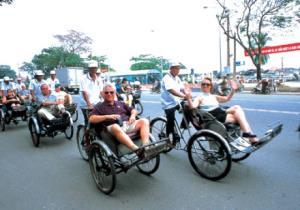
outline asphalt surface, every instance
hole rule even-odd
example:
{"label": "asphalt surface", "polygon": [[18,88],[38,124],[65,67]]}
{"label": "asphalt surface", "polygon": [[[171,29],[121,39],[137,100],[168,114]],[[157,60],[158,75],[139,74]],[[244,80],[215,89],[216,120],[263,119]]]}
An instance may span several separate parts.
{"label": "asphalt surface", "polygon": [[[255,132],[260,136],[268,129],[270,124],[280,121],[284,124],[283,132],[268,145],[254,153],[247,159],[239,163],[233,163],[230,173],[222,180],[214,182],[200,177],[192,168],[184,151],[171,151],[170,153],[161,155],[161,162],[159,170],[153,176],[146,176],[140,173],[134,168],[125,173],[118,174],[116,190],[110,195],[105,195],[98,190],[92,179],[88,163],[81,159],[76,144],[75,137],[70,141],[64,138],[64,134],[51,138],[42,138],[39,149],[33,146],[26,123],[21,122],[16,126],[12,124],[8,126],[6,131],[0,133],[0,209],[7,210],[74,209],[181,209],[294,209],[300,209],[300,135],[295,131],[300,122],[300,97],[292,95],[263,95],[237,94],[228,105],[239,104],[245,108],[246,114]],[[148,116],[152,119],[163,114],[160,104],[158,95],[145,91],[142,96],[143,105],[145,109],[144,116]]]}

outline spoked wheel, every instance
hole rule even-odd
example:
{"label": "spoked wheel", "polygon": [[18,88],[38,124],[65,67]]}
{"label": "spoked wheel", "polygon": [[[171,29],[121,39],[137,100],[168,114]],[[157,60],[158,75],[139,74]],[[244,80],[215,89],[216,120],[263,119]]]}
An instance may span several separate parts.
{"label": "spoked wheel", "polygon": [[189,161],[196,172],[203,177],[212,180],[218,180],[224,178],[229,172],[231,168],[231,157],[228,150],[224,144],[219,138],[214,135],[207,133],[203,134],[199,134],[194,136],[189,140],[187,149]]}
{"label": "spoked wheel", "polygon": [[0,127],[1,131],[5,131],[5,120],[4,113],[1,109],[0,112]]}
{"label": "spoked wheel", "polygon": [[138,115],[141,115],[143,112],[143,106],[140,101],[136,101],[138,102],[135,102],[135,108],[137,111]]}
{"label": "spoked wheel", "polygon": [[[154,137],[158,141],[164,138],[167,138],[166,131],[166,119],[162,118],[158,117],[160,118],[154,118],[150,123],[150,131],[151,133]],[[173,147],[169,146],[171,147],[167,147],[164,151],[166,153],[171,151]]]}
{"label": "spoked wheel", "polygon": [[40,134],[37,132],[35,123],[31,120],[29,123],[29,128],[33,144],[36,147],[38,147],[40,143]]}
{"label": "spoked wheel", "polygon": [[110,194],[115,188],[116,184],[116,176],[115,167],[113,162],[113,158],[109,156],[105,150],[102,146],[97,144],[93,144],[90,149],[89,152],[89,163],[91,172],[94,180],[99,190],[106,194]]}
{"label": "spoked wheel", "polygon": [[245,153],[235,150],[236,151],[232,151],[232,153],[231,157],[232,161],[237,162],[241,161],[249,157],[251,153]]}
{"label": "spoked wheel", "polygon": [[74,121],[75,123],[78,119],[78,110],[76,109],[72,116],[73,123]]}
{"label": "spoked wheel", "polygon": [[70,126],[69,124],[66,129],[64,131],[65,137],[70,140],[72,139],[74,131],[74,128],[72,124],[70,122]]}
{"label": "spoked wheel", "polygon": [[85,138],[85,133],[86,129],[84,125],[78,125],[77,130],[76,138],[77,144],[78,149],[82,158],[87,161],[88,159],[87,149],[85,145],[84,136]]}
{"label": "spoked wheel", "polygon": [[141,162],[143,163],[137,165],[138,170],[142,173],[148,175],[150,175],[154,173],[158,170],[160,162],[160,156],[158,155],[153,158],[145,162]]}

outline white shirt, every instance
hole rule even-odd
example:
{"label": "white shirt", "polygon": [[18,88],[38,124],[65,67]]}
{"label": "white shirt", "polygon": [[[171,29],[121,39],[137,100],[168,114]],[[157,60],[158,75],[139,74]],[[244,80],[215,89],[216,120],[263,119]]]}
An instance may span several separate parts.
{"label": "white shirt", "polygon": [[1,86],[0,89],[1,90],[5,91],[4,92],[4,96],[8,95],[7,94],[7,90],[10,89],[15,90],[15,86],[14,83],[10,82],[7,84],[3,81]]}
{"label": "white shirt", "polygon": [[100,93],[103,89],[103,83],[101,79],[100,78],[96,78],[96,79],[94,82],[92,79],[89,74],[90,73],[88,73],[84,75],[82,80],[81,81],[80,88],[82,96],[81,105],[83,106],[87,106],[87,104],[83,97],[83,96],[82,92],[84,91],[87,93],[90,103],[94,105],[101,101],[100,94]]}
{"label": "white shirt", "polygon": [[45,81],[47,80],[42,80],[39,82],[38,80],[34,79],[32,81],[31,79],[29,86],[29,90],[32,91],[32,89],[36,97],[40,96],[41,95],[42,95],[41,89],[41,85],[44,84],[49,84]]}
{"label": "white shirt", "polygon": [[53,81],[51,77],[47,79],[47,82],[49,86],[51,91],[55,91],[55,84],[59,84],[59,81],[56,77]]}
{"label": "white shirt", "polygon": [[217,100],[215,95],[209,93],[205,93],[201,92],[198,97],[200,97],[202,99],[202,103],[200,105],[201,109],[205,110],[206,111],[211,111],[219,107],[219,102]]}
{"label": "white shirt", "polygon": [[174,77],[169,73],[163,77],[162,82],[161,88],[162,90],[161,97],[161,101],[163,109],[169,109],[175,107],[180,102],[180,98],[175,96],[168,91],[169,90],[173,89],[179,92],[184,89],[184,85],[183,84],[178,76]]}
{"label": "white shirt", "polygon": [[53,94],[56,98],[56,99],[60,101],[64,101],[65,99],[65,95],[66,97],[67,93],[63,91],[58,92],[54,91]]}
{"label": "white shirt", "polygon": [[16,82],[15,84],[16,92],[19,93],[22,89],[23,84],[24,86],[26,85],[22,82],[20,83]]}

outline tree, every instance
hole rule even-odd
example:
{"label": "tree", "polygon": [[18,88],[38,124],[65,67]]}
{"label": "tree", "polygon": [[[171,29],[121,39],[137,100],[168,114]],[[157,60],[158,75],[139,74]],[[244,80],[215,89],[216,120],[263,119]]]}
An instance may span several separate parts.
{"label": "tree", "polygon": [[0,0],[0,6],[2,6],[4,4],[12,4],[13,2],[13,0]]}
{"label": "tree", "polygon": [[58,39],[59,42],[61,42],[63,47],[67,52],[77,54],[82,54],[90,52],[91,50],[90,46],[93,42],[93,40],[88,36],[81,32],[80,32],[73,30],[68,30],[69,34],[63,35],[54,35],[54,38]]}
{"label": "tree", "polygon": [[[255,66],[257,71],[257,79],[261,81],[261,66],[267,57],[262,54],[262,49],[271,37],[269,31],[277,31],[273,29],[287,29],[300,23],[300,0],[244,0],[242,1],[238,0],[228,1],[226,6],[224,0],[216,0],[222,11],[217,16],[219,24],[227,37],[236,41],[249,55],[252,62]],[[233,26],[228,29],[229,22]]]}
{"label": "tree", "polygon": [[4,78],[2,77],[7,76],[11,78],[15,78],[16,76],[16,72],[14,70],[13,71],[9,65],[0,65],[0,78]]}
{"label": "tree", "polygon": [[[161,69],[165,70],[169,68],[170,61],[162,57],[156,57],[152,55],[148,54],[143,54],[136,57],[133,57],[129,60],[133,62],[133,63],[130,68],[132,70],[139,70],[156,69]],[[183,65],[180,67],[185,68],[187,68]]]}
{"label": "tree", "polygon": [[26,72],[32,76],[34,75],[34,71],[36,70],[36,66],[32,63],[27,62],[23,62],[22,66],[20,68],[21,70]]}
{"label": "tree", "polygon": [[61,47],[49,47],[51,48],[46,48],[42,50],[41,54],[35,55],[32,60],[32,63],[37,67],[35,68],[43,70],[46,74],[49,74],[50,70],[52,70],[56,68],[64,67],[77,66],[84,66],[83,59],[78,54],[74,53],[68,52]]}

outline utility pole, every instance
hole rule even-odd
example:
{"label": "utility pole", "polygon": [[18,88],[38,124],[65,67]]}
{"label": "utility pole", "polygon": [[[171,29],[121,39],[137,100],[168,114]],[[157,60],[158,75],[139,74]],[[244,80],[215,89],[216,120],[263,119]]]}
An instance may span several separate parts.
{"label": "utility pole", "polygon": [[236,80],[236,34],[234,34],[234,51],[233,66],[233,79]]}
{"label": "utility pole", "polygon": [[230,30],[230,24],[229,13],[227,16],[227,67],[230,71],[230,40],[229,36]]}

